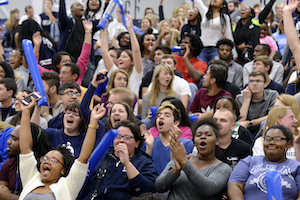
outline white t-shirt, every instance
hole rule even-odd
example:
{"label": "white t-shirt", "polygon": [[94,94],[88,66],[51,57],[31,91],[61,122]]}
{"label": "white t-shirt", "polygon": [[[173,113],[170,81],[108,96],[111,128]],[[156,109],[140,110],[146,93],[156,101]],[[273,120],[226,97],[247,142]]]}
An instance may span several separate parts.
{"label": "white t-shirt", "polygon": [[[33,20],[35,20],[39,25],[40,27],[41,25],[41,17],[38,15],[34,15]],[[21,25],[23,21],[27,20],[28,19],[28,15],[23,15],[20,19],[19,21],[19,25]]]}
{"label": "white t-shirt", "polygon": [[[191,91],[189,85],[189,84],[186,80],[179,77],[175,75],[174,77],[173,84],[173,89],[179,93],[181,95],[189,95],[190,98],[191,96]],[[152,87],[152,83],[151,83],[148,88],[147,92],[150,91],[151,87]]]}

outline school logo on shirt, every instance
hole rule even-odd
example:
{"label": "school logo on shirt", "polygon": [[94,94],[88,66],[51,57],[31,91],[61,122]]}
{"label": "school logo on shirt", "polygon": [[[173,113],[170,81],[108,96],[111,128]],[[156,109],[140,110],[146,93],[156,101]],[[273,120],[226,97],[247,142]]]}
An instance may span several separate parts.
{"label": "school logo on shirt", "polygon": [[204,113],[210,112],[210,111],[214,109],[209,106],[211,105],[208,105],[206,109],[202,107],[201,108],[201,112]]}
{"label": "school logo on shirt", "polygon": [[66,147],[66,149],[70,150],[71,153],[74,157],[74,152],[75,152],[73,147],[72,146],[70,142],[67,142],[67,144],[62,144],[62,146]]}
{"label": "school logo on shirt", "polygon": [[[276,166],[274,165],[267,165],[264,167],[263,168],[262,164],[257,165],[253,166],[250,172],[250,173],[254,174],[261,171],[265,171],[256,178],[252,178],[254,179],[250,180],[249,184],[254,185],[256,185],[262,192],[267,193],[267,190],[265,176],[266,171],[270,169],[276,169]],[[289,167],[287,166],[283,166],[281,170],[278,170],[280,174],[284,174],[288,176],[291,180],[294,180],[294,177],[291,176],[291,171]],[[282,177],[280,177],[281,181],[281,187],[290,188],[291,188],[291,184],[286,180],[283,180]]]}

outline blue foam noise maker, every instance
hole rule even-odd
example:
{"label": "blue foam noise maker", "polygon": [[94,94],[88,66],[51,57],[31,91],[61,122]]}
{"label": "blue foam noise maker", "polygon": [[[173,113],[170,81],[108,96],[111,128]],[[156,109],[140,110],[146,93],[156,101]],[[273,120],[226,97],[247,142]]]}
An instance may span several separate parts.
{"label": "blue foam noise maker", "polygon": [[120,0],[118,2],[118,4],[121,10],[120,11],[121,17],[121,21],[124,27],[128,30],[126,23],[126,15],[125,11],[123,7],[123,2]]}
{"label": "blue foam noise maker", "polygon": [[267,171],[265,176],[267,189],[267,199],[270,200],[283,200],[282,190],[281,188],[281,184],[280,173],[276,170],[272,169]]}
{"label": "blue foam noise maker", "polygon": [[27,39],[23,39],[25,40],[22,40],[22,45],[25,55],[26,61],[28,65],[35,89],[36,92],[39,92],[42,97],[39,101],[38,99],[38,106],[49,106],[45,90],[43,85],[41,75],[38,66],[33,49],[32,43],[31,40]]}
{"label": "blue foam noise maker", "polygon": [[115,8],[116,5],[119,4],[119,0],[111,0],[105,11],[103,15],[102,22],[101,20],[97,26],[97,28],[99,28],[103,30],[104,30],[107,22],[106,20],[110,20],[109,19],[112,13]]}
{"label": "blue foam noise maker", "polygon": [[150,119],[152,119],[152,123],[156,123],[155,122],[157,111],[159,107],[160,106],[150,106],[151,114],[152,114],[152,118]]}
{"label": "blue foam noise maker", "polygon": [[0,5],[7,5],[9,3],[8,0],[0,0]]}
{"label": "blue foam noise maker", "polygon": [[96,166],[113,142],[116,136],[118,135],[119,131],[120,130],[114,129],[110,129],[104,136],[101,141],[94,150],[89,160],[89,166],[90,174],[94,170]]}
{"label": "blue foam noise maker", "polygon": [[192,122],[192,123],[198,120],[199,118],[199,116],[194,114],[190,114],[189,117],[190,122]]}
{"label": "blue foam noise maker", "polygon": [[171,49],[172,52],[180,52],[181,51],[181,47],[179,46],[172,46]]}

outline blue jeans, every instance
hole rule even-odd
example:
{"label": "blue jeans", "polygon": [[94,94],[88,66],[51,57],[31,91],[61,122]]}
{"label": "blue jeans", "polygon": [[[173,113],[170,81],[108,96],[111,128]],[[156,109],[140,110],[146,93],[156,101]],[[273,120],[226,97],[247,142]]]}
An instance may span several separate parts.
{"label": "blue jeans", "polygon": [[202,49],[200,54],[197,57],[197,59],[201,60],[207,63],[208,66],[208,62],[212,60],[216,60],[219,59],[218,50],[217,48],[213,48],[211,49]]}

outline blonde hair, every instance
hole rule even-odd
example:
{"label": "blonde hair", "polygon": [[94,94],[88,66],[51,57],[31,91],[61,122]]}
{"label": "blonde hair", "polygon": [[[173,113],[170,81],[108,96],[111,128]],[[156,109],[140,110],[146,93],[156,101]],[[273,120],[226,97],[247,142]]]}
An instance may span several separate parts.
{"label": "blonde hair", "polygon": [[[272,108],[268,114],[267,123],[266,121],[265,127],[262,134],[262,141],[266,133],[267,129],[266,127],[271,127],[273,125],[279,125],[278,120],[278,118],[281,118],[285,116],[287,112],[288,109],[292,110],[293,109],[289,106],[284,106],[280,107],[276,107]],[[293,145],[293,142],[292,143]]]}
{"label": "blonde hair", "polygon": [[170,32],[171,36],[170,40],[170,44],[165,43],[164,46],[166,46],[170,48],[173,46],[177,46],[180,39],[180,33],[177,29],[171,28],[169,28],[168,31]]}
{"label": "blonde hair", "polygon": [[159,24],[158,29],[158,33],[162,32],[161,31],[161,27],[163,23],[167,23],[170,28],[170,24],[169,21],[165,20],[162,20]]}
{"label": "blonde hair", "polygon": [[118,73],[124,73],[122,74],[126,75],[127,81],[126,87],[128,87],[128,81],[129,77],[127,72],[125,70],[121,69],[117,69],[113,71],[110,76],[108,82],[106,90],[107,92],[102,95],[105,96],[109,97],[109,91],[114,88],[115,88],[114,82],[115,78],[116,77]]}
{"label": "blonde hair", "polygon": [[183,24],[184,26],[184,20],[185,22],[184,16],[177,14],[173,16],[172,16],[170,20],[170,25],[173,18],[177,19],[177,20],[179,23],[180,24],[179,31],[181,31]]}
{"label": "blonde hair", "polygon": [[7,30],[8,28],[9,32],[13,32],[11,31],[19,26],[18,25],[19,19],[15,19],[15,13],[19,13],[19,10],[17,9],[13,9],[10,11],[10,15],[7,21],[6,22]]}
{"label": "blonde hair", "polygon": [[[300,125],[300,111],[299,104],[297,100],[294,96],[287,94],[282,94],[278,96],[277,95],[277,99],[281,101],[284,105],[289,106],[294,114],[296,119],[298,120],[298,122],[296,126],[299,127]],[[298,135],[298,131],[296,128],[296,135]]]}
{"label": "blonde hair", "polygon": [[162,70],[166,71],[168,73],[172,76],[172,78],[166,90],[165,94],[166,98],[168,96],[173,96],[174,94],[173,84],[174,76],[174,72],[168,65],[164,64],[160,64],[156,66],[154,71],[153,73],[152,82],[152,86],[150,92],[149,90],[150,96],[149,94],[150,98],[149,106],[157,106],[156,103],[157,97],[160,91],[160,84],[158,78],[159,75]]}

